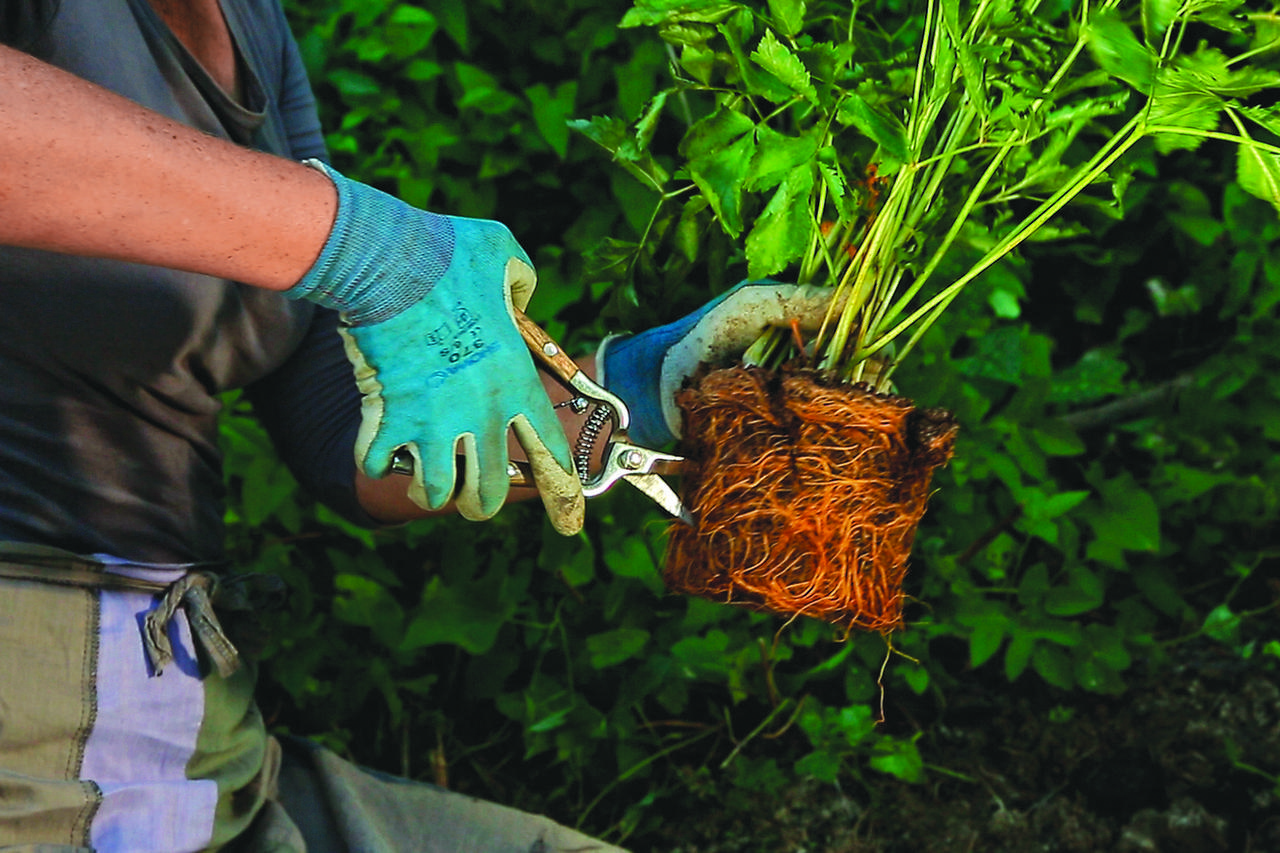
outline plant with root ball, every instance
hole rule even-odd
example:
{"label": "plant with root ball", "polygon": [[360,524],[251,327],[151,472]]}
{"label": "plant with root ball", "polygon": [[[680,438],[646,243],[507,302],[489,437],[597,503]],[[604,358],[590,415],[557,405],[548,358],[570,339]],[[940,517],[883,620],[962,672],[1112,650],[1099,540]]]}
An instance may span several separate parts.
{"label": "plant with root ball", "polygon": [[[643,295],[645,274],[681,274],[707,228],[724,235],[750,278],[772,276],[835,287],[834,309],[816,340],[801,341],[793,329],[769,330],[738,366],[715,366],[680,395],[690,469],[682,485],[698,527],[673,529],[665,573],[672,588],[781,613],[802,613],[857,628],[891,630],[901,622],[903,574],[934,469],[949,459],[957,427],[945,412],[922,411],[890,390],[893,373],[935,321],[969,285],[1028,241],[1078,232],[1069,217],[1085,208],[1121,218],[1129,152],[1147,143],[1160,155],[1214,141],[1237,146],[1237,179],[1246,190],[1280,206],[1280,108],[1274,104],[1280,76],[1270,65],[1280,48],[1277,10],[1233,0],[1163,0],[1043,3],[1038,0],[908,0],[902,4],[779,0],[751,4],[710,0],[638,0],[621,25],[654,27],[669,46],[674,80],[633,124],[602,117],[574,124],[660,197],[642,237],[633,244],[610,243],[607,254]],[[665,119],[686,123],[675,152],[654,150],[656,131]]]}

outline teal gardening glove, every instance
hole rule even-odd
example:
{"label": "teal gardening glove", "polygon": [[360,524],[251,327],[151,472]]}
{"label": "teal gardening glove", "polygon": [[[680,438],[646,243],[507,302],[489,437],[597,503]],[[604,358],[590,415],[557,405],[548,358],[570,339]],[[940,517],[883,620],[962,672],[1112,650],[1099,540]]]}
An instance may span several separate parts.
{"label": "teal gardening glove", "polygon": [[832,295],[832,288],[783,284],[771,281],[745,281],[675,322],[633,335],[610,338],[603,342],[597,355],[599,382],[628,404],[632,420],[628,435],[635,443],[652,448],[660,447],[680,437],[681,415],[674,396],[703,361],[713,365],[738,357],[770,326],[784,326],[796,319],[803,332],[817,332],[825,318]]}
{"label": "teal gardening glove", "polygon": [[[314,266],[287,295],[312,301],[342,312],[341,333],[363,397],[362,419],[355,450],[358,467],[373,478],[387,475],[395,452],[406,449],[415,461],[408,496],[422,508],[439,509],[453,497],[462,516],[478,521],[492,517],[502,507],[509,489],[507,437],[509,427],[527,454],[536,485],[554,527],[569,535],[583,526],[584,500],[567,441],[514,320],[513,308],[525,308],[537,282],[531,261],[506,227],[493,221],[444,216],[419,210],[371,187],[348,179],[317,160],[307,162],[330,177],[338,190],[338,211],[332,231]],[[456,488],[457,453],[465,457],[462,485]]]}

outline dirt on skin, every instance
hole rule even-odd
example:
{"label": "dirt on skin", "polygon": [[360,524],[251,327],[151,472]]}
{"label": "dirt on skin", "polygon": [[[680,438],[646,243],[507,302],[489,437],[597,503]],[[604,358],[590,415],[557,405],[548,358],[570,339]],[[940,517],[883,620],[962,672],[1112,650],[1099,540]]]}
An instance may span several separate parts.
{"label": "dirt on skin", "polygon": [[[866,770],[859,788],[808,783],[783,794],[743,804],[741,791],[706,790],[684,815],[670,815],[662,838],[634,847],[637,853],[993,853],[1277,853],[1280,849],[1280,659],[1261,653],[1249,659],[1204,639],[1175,646],[1173,659],[1158,667],[1137,666],[1128,675],[1129,689],[1115,697],[1061,692],[1026,677],[1013,685],[970,673],[948,691],[944,709],[888,707],[889,724],[909,735],[920,712],[931,713],[919,745],[928,767],[926,781],[913,785]],[[1262,642],[1280,635],[1280,619],[1273,618],[1258,632]]]}

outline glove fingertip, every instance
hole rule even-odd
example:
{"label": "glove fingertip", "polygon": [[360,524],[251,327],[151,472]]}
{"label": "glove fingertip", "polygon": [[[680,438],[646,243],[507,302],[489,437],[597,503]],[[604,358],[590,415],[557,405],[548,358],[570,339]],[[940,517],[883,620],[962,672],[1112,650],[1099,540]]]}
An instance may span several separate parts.
{"label": "glove fingertip", "polygon": [[[553,428],[540,432],[524,414],[513,419],[512,428],[528,459],[535,485],[553,528],[562,535],[571,536],[581,531],[585,520],[585,499],[581,482],[572,461],[567,442],[557,421]],[[565,453],[563,461],[545,439],[550,437],[550,445],[563,444]]]}
{"label": "glove fingertip", "polygon": [[461,454],[464,459],[461,487],[457,490],[456,505],[460,514],[469,520],[484,521],[495,516],[505,503],[510,488],[504,435],[501,441],[482,448],[478,445],[474,434],[468,433],[461,436]]}
{"label": "glove fingertip", "polygon": [[410,488],[410,497],[419,506],[432,511],[441,509],[453,498],[457,482],[457,467],[452,447],[446,447],[445,451],[424,457],[415,443],[405,446],[412,453],[414,461],[414,481]]}

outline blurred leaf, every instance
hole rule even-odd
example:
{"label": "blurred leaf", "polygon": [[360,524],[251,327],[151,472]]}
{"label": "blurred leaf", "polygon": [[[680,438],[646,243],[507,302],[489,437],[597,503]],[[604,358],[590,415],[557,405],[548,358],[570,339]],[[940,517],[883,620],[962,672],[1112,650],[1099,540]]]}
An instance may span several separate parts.
{"label": "blurred leaf", "polygon": [[1088,557],[1114,565],[1123,565],[1125,551],[1156,552],[1160,545],[1159,508],[1150,493],[1140,488],[1131,475],[1127,474],[1104,481],[1099,488],[1101,502],[1084,507],[1083,517],[1093,530],[1094,539],[1087,548]]}
{"label": "blurred leaf", "polygon": [[1045,612],[1055,616],[1072,616],[1091,611],[1102,605],[1105,595],[1105,589],[1099,576],[1085,568],[1077,566],[1072,568],[1068,574],[1068,584],[1051,588],[1045,598]]}
{"label": "blurred leaf", "polygon": [[602,669],[615,665],[640,654],[650,638],[649,631],[635,628],[623,628],[586,637],[586,644],[590,657],[591,666],[596,669]]}
{"label": "blurred leaf", "polygon": [[1151,49],[1139,42],[1130,28],[1115,12],[1101,12],[1092,17],[1085,30],[1088,47],[1096,62],[1111,74],[1121,79],[1140,92],[1149,93],[1153,85],[1157,64],[1156,55]]}
{"label": "blurred leaf", "polygon": [[1242,145],[1238,147],[1237,176],[1240,183],[1248,192],[1280,209],[1280,155],[1253,145]]}
{"label": "blurred leaf", "polygon": [[515,603],[502,601],[491,585],[483,581],[446,585],[438,576],[426,584],[420,603],[413,613],[398,648],[405,652],[443,643],[455,644],[473,654],[483,654],[492,647],[502,626],[508,621],[515,611]]}
{"label": "blurred leaf", "polygon": [[535,123],[539,132],[559,157],[564,158],[567,153],[570,128],[568,122],[574,111],[578,86],[576,81],[567,81],[558,85],[553,94],[545,84],[538,84],[525,90],[525,95],[529,99]]}
{"label": "blurred leaf", "polygon": [[906,782],[915,783],[922,781],[924,776],[924,764],[914,739],[884,738],[877,742],[868,761],[869,766],[876,770]]}

